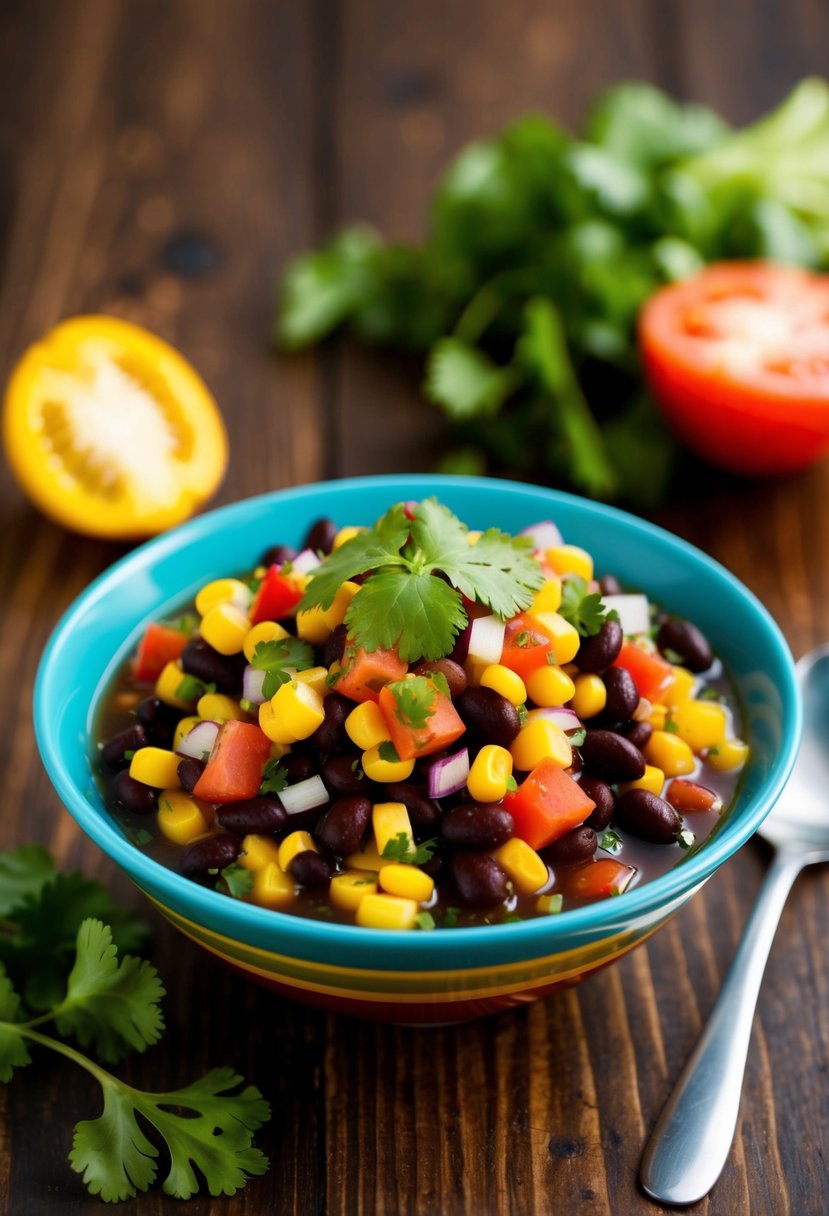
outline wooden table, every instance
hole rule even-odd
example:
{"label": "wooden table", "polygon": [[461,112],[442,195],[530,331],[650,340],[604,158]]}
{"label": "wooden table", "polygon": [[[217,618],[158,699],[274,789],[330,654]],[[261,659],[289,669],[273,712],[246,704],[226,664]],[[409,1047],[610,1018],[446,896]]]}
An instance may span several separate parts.
{"label": "wooden table", "polygon": [[[347,219],[363,218],[404,239],[421,233],[426,198],[446,160],[467,140],[534,106],[575,124],[598,88],[621,77],[647,78],[743,122],[776,102],[799,76],[826,67],[829,9],[807,0],[780,6],[737,0],[523,0],[423,0],[418,5],[375,0],[239,0],[7,0],[0,13],[0,365],[5,376],[26,344],[64,315],[90,310],[132,317],[173,340],[200,369],[220,400],[232,438],[232,463],[219,502],[334,475],[429,468],[440,424],[418,398],[416,370],[343,344],[294,358],[276,358],[269,345],[275,282],[287,258]],[[514,1013],[454,1029],[415,1031],[348,1022],[285,1002],[230,977],[156,920],[152,956],[169,986],[164,1044],[123,1068],[126,1077],[158,1089],[185,1082],[217,1063],[230,1063],[266,1090],[276,1114],[259,1138],[272,1169],[232,1201],[193,1200],[187,1211],[360,1214],[635,1213],[657,1210],[636,1188],[641,1147],[717,993],[768,859],[762,845],[750,844],[652,941],[580,988]],[[719,1216],[824,1213],[829,1205],[827,1074],[829,1063],[829,877],[804,875],[784,915],[761,997],[734,1151],[713,1195],[693,1210]],[[0,760],[4,848],[36,839],[51,846],[60,863],[99,876],[125,899],[138,899],[61,809],[37,758],[30,722],[33,674],[44,642],[63,609],[121,550],[68,535],[34,513],[4,470],[0,474]],[[801,478],[758,486],[717,480],[670,503],[655,517],[721,560],[767,603],[797,655],[829,634],[829,463]],[[98,1092],[56,1060],[40,1057],[1,1097],[0,1207],[13,1216],[92,1211],[83,1186],[65,1162],[74,1122],[96,1113]],[[160,1212],[168,1205],[158,1190],[123,1206],[132,1213]]]}

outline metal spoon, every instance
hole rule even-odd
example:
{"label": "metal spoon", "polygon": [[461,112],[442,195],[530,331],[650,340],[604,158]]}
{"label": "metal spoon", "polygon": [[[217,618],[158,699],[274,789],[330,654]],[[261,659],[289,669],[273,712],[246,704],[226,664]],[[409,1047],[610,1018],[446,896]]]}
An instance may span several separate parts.
{"label": "metal spoon", "polygon": [[689,1205],[705,1196],[718,1179],[730,1151],[736,1125],[753,1017],[765,966],[785,900],[798,873],[807,865],[829,860],[829,643],[808,652],[796,665],[804,704],[805,731],[795,768],[781,798],[758,831],[775,847],[775,855],[721,990],[703,1032],[653,1130],[642,1159],[639,1178],[647,1195],[666,1204]]}

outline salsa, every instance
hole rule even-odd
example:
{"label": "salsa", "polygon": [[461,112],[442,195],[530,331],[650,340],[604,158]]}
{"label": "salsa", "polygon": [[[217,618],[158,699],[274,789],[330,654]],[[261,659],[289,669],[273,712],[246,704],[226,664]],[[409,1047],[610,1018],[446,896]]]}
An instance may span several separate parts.
{"label": "salsa", "polygon": [[549,520],[513,538],[494,530],[471,532],[434,499],[392,507],[373,528],[340,527],[319,519],[296,550],[280,543],[269,549],[253,571],[211,580],[175,620],[153,621],[102,701],[97,725],[95,766],[106,803],[129,837],[163,863],[234,898],[292,914],[378,928],[430,930],[547,916],[622,893],[670,868],[705,840],[729,805],[748,752],[731,688],[704,635],[690,622],[663,612],[640,593],[626,592],[608,572],[597,578],[588,552],[565,542]]}

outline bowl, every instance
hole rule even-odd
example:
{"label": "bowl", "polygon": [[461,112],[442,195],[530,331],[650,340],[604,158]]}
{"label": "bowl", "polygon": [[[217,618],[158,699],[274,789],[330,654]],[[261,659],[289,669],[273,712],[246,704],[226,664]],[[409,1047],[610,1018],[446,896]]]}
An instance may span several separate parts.
{"label": "bowl", "polygon": [[[778,628],[758,600],[723,567],[671,534],[615,509],[564,494],[507,481],[433,476],[382,476],[316,484],[257,497],[208,513],[138,548],[99,577],[70,607],[53,633],[39,667],[34,698],[35,730],[43,761],[58,794],[79,825],[183,934],[236,970],[286,996],[347,1014],[399,1023],[447,1023],[486,1014],[541,998],[620,958],[665,923],[754,832],[779,795],[795,759],[802,723],[792,659]],[[210,578],[253,567],[264,549],[277,542],[297,543],[313,520],[326,515],[341,523],[372,524],[392,502],[436,495],[473,528],[495,525],[511,533],[541,519],[554,518],[567,541],[589,549],[598,567],[644,589],[665,608],[696,621],[721,656],[742,702],[751,751],[734,806],[701,848],[668,872],[614,899],[536,920],[432,932],[383,931],[305,919],[247,904],[200,886],[158,863],[129,841],[105,808],[94,780],[90,757],[96,708],[106,687],[150,620],[169,614]]]}

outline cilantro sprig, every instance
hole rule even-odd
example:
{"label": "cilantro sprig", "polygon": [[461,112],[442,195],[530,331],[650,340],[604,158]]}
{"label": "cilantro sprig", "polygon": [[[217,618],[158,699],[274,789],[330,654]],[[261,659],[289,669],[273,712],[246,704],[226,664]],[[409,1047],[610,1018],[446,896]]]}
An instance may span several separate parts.
{"label": "cilantro sprig", "polygon": [[[169,1092],[146,1092],[127,1085],[66,1039],[71,1038],[109,1064],[131,1051],[142,1052],[158,1041],[165,1027],[160,1003],[165,991],[156,970],[148,961],[120,952],[117,943],[141,941],[145,929],[130,913],[115,908],[101,885],[76,874],[56,874],[48,851],[33,845],[0,855],[0,1082],[10,1082],[15,1071],[31,1063],[31,1047],[45,1047],[76,1063],[99,1082],[104,1106],[98,1118],[77,1123],[69,1163],[83,1177],[89,1191],[108,1202],[122,1201],[148,1189],[163,1168],[162,1190],[170,1196],[185,1199],[197,1193],[201,1177],[211,1195],[231,1195],[268,1168],[268,1160],[252,1143],[252,1135],[269,1117],[269,1107],[262,1095],[228,1068],[215,1069],[188,1086]],[[105,911],[117,925],[116,930],[94,915],[82,915],[94,908]],[[41,953],[48,961],[48,978],[44,977]],[[42,1032],[51,1024],[57,1035]]]}
{"label": "cilantro sprig", "polygon": [[255,648],[251,664],[253,668],[267,672],[261,689],[266,699],[271,699],[282,684],[289,682],[293,677],[294,672],[311,668],[314,664],[314,651],[308,643],[289,635],[283,638],[259,643]]}
{"label": "cilantro sprig", "polygon": [[381,854],[381,859],[406,864],[421,865],[429,861],[438,845],[437,839],[430,839],[416,846],[408,833],[402,831],[386,842]]}
{"label": "cilantro sprig", "polygon": [[471,545],[468,529],[449,509],[432,498],[419,503],[408,518],[401,503],[391,508],[373,527],[362,532],[331,553],[313,573],[298,610],[330,606],[343,582],[361,575],[366,577],[346,612],[345,623],[355,644],[369,651],[395,647],[406,663],[422,658],[434,660],[449,653],[467,620],[463,597],[488,607],[492,613],[506,619],[527,608],[545,579],[528,540],[511,537],[495,529],[487,530]]}
{"label": "cilantro sprig", "polygon": [[562,600],[559,610],[560,615],[577,629],[582,637],[597,635],[606,619],[618,619],[618,614],[613,610],[607,611],[599,592],[588,592],[588,583],[583,577],[570,575],[562,582]]}

